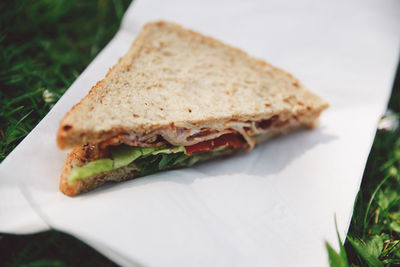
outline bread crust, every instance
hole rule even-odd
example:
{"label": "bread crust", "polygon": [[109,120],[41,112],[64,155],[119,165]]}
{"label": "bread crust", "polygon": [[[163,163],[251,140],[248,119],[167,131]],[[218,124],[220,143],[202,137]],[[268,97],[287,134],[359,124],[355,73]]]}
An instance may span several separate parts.
{"label": "bread crust", "polygon": [[58,146],[63,149],[70,148],[90,142],[97,143],[105,140],[120,133],[132,133],[140,135],[161,129],[175,131],[177,127],[186,127],[193,128],[217,124],[222,125],[233,121],[256,121],[268,119],[276,115],[287,117],[303,115],[313,117],[329,106],[326,102],[310,92],[292,75],[261,60],[251,57],[241,50],[227,45],[214,39],[172,23],[160,21],[147,24],[124,57],[110,69],[105,78],[97,83],[84,98],[69,111],[61,121],[57,136]]}

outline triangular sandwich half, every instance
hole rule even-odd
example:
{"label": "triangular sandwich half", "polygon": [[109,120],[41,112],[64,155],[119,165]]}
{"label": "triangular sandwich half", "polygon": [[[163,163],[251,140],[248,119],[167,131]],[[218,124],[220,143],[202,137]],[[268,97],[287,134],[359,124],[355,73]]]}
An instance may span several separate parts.
{"label": "triangular sandwich half", "polygon": [[61,177],[60,190],[64,193],[71,196],[91,190],[108,181],[122,181],[161,170],[189,166],[196,162],[242,150],[250,151],[259,140],[264,140],[272,136],[304,127],[313,127],[320,114],[328,105],[324,100],[310,92],[292,75],[261,60],[251,57],[244,52],[213,39],[171,23],[163,22],[155,22],[146,25],[125,56],[108,73],[104,79],[96,84],[85,98],[71,109],[61,121],[57,139],[60,148],[74,148],[67,158]]}

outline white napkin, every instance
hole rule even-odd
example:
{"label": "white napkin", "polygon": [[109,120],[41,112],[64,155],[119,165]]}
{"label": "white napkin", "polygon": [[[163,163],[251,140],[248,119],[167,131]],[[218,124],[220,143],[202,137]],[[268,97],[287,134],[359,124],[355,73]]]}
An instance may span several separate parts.
{"label": "white napkin", "polygon": [[[398,57],[400,25],[400,2],[396,1],[237,1],[186,1],[136,0],[127,11],[120,31],[80,76],[44,119],[0,165],[0,231],[22,233],[45,230],[48,226],[75,235],[118,263],[124,265],[169,266],[328,266],[324,242],[328,241],[336,247],[337,243],[334,220],[336,214],[340,236],[345,237],[366,161],[374,136],[377,122],[384,110],[389,96]],[[173,21],[216,38],[293,73],[311,90],[330,102],[331,108],[322,114],[320,127],[312,131],[303,131],[269,141],[249,153],[198,165],[191,168],[165,172],[103,188],[74,198],[65,197],[58,190],[58,180],[67,152],[58,150],[55,139],[59,121],[68,110],[85,95],[88,91],[127,50],[142,26],[149,21],[160,19]]]}

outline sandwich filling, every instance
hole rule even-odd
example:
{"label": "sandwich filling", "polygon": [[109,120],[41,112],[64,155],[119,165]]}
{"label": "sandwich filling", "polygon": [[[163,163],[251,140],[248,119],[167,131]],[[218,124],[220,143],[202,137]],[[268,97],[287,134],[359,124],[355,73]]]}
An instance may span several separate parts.
{"label": "sandwich filling", "polygon": [[120,134],[102,142],[96,145],[84,145],[85,155],[88,162],[84,166],[74,167],[71,171],[69,178],[69,183],[73,183],[78,179],[87,178],[97,174],[113,170],[127,166],[132,166],[140,172],[141,176],[147,175],[162,170],[190,166],[197,162],[216,155],[224,154],[243,149],[250,150],[255,146],[255,136],[266,134],[271,128],[280,129],[293,125],[299,125],[298,121],[296,117],[289,120],[282,121],[278,120],[278,115],[267,120],[263,120],[256,122],[231,122],[222,129],[204,127],[197,129],[178,128],[174,131],[159,130],[149,134],[140,136],[133,134]]}
{"label": "sandwich filling", "polygon": [[[157,143],[162,145],[151,147],[139,147],[122,144],[99,149],[97,148],[86,148],[90,151],[88,157],[97,157],[101,155],[105,157],[94,160],[80,167],[73,168],[69,177],[69,183],[75,183],[76,180],[90,177],[97,174],[134,164],[137,169],[140,170],[141,176],[151,174],[161,170],[175,168],[190,166],[199,161],[217,154],[222,154],[234,150],[239,150],[246,146],[239,134],[230,133],[218,137],[212,140],[208,140],[188,146],[174,146],[160,142]],[[96,155],[90,155],[94,150]]]}

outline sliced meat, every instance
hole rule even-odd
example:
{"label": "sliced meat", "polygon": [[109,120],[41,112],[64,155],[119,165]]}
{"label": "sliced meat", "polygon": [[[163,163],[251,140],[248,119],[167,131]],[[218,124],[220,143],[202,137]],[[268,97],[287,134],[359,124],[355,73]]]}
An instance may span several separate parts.
{"label": "sliced meat", "polygon": [[271,128],[276,128],[283,127],[292,121],[297,121],[296,117],[282,121],[277,114],[268,119],[256,121],[232,121],[224,125],[216,125],[216,128],[207,127],[190,129],[183,127],[177,127],[170,129],[159,129],[153,132],[140,136],[133,133],[129,134],[125,133],[119,134],[99,144],[100,150],[107,150],[107,146],[113,146],[122,144],[126,144],[131,146],[146,147],[153,147],[168,144],[178,146],[193,147],[208,151],[210,150],[203,147],[209,147],[210,142],[217,140],[225,140],[226,137],[218,139],[223,136],[236,136],[241,135],[244,139],[247,146],[247,151],[252,149],[255,145],[254,135],[265,134]]}
{"label": "sliced meat", "polygon": [[160,135],[167,141],[173,145],[181,146],[179,145],[188,146],[193,145],[200,142],[214,139],[220,136],[225,134],[235,132],[231,129],[217,130],[212,130],[209,128],[203,128],[199,130],[194,129],[178,128],[177,131],[165,130],[160,130]]}

